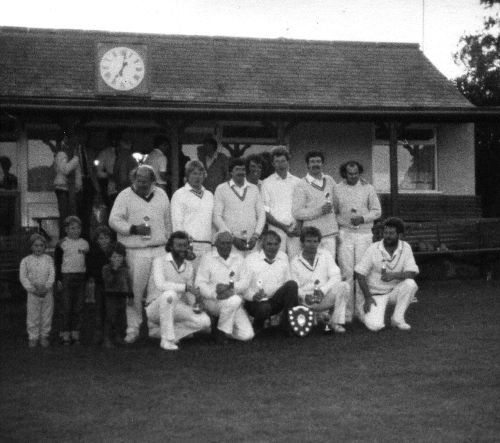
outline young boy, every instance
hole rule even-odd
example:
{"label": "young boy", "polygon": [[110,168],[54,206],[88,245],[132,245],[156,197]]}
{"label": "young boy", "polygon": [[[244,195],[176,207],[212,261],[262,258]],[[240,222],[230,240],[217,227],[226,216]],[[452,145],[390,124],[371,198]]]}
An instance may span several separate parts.
{"label": "young boy", "polygon": [[124,343],[123,336],[126,323],[126,301],[133,306],[133,296],[132,287],[128,270],[125,259],[126,251],[123,244],[117,242],[112,249],[108,264],[103,267],[102,272],[104,287],[105,306],[106,314],[104,326],[104,346],[108,348],[114,347],[113,339],[118,344]]}
{"label": "young boy", "polygon": [[82,311],[85,292],[86,268],[85,257],[89,250],[89,245],[87,241],[80,237],[81,231],[81,220],[75,216],[69,216],[64,221],[64,228],[66,235],[57,245],[55,251],[56,278],[58,288],[61,293],[60,300],[60,306],[61,322],[60,335],[63,345],[80,344],[80,333],[82,317]]}
{"label": "young boy", "polygon": [[51,330],[53,310],[53,286],[55,277],[54,264],[52,259],[49,255],[45,254],[46,244],[45,238],[39,234],[33,234],[30,238],[30,245],[32,254],[22,259],[20,266],[20,281],[22,285],[27,292],[27,330],[30,348],[36,347],[39,340],[41,346],[45,348],[50,345],[49,336]]}
{"label": "young boy", "polygon": [[104,285],[102,274],[103,267],[108,263],[112,247],[111,238],[111,231],[107,226],[101,225],[96,228],[95,235],[95,240],[91,245],[86,261],[86,265],[89,278],[89,284],[93,282],[95,287],[95,316],[96,324],[94,334],[94,344],[101,344],[103,340],[103,333],[106,313],[105,308]]}

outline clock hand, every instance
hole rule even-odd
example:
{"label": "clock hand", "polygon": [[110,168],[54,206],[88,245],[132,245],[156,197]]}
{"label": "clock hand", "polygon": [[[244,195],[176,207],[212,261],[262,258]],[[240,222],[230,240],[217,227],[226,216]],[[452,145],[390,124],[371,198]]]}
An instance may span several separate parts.
{"label": "clock hand", "polygon": [[114,79],[115,81],[118,77],[122,77],[123,76],[123,72],[124,68],[128,65],[128,62],[126,62],[126,57],[124,57],[123,63],[121,68],[119,72],[115,75]]}

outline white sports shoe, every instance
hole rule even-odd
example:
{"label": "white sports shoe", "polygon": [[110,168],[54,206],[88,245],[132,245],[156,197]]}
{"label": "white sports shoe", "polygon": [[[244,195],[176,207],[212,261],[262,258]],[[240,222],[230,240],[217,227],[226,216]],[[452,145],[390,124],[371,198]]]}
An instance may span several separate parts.
{"label": "white sports shoe", "polygon": [[162,340],[161,344],[160,345],[161,348],[168,351],[175,351],[179,349],[179,348],[173,341],[167,340]]}
{"label": "white sports shoe", "polygon": [[411,326],[405,322],[397,322],[393,320],[391,320],[391,326],[397,328],[401,330],[407,331],[411,329]]}

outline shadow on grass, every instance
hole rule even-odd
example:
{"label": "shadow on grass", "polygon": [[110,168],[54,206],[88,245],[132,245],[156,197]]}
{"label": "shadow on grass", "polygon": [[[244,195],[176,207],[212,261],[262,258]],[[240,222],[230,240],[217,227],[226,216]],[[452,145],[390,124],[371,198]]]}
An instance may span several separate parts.
{"label": "shadow on grass", "polygon": [[390,329],[374,334],[358,328],[343,336],[312,336],[304,339],[284,337],[271,331],[249,343],[231,343],[226,346],[213,346],[205,335],[182,343],[180,351],[173,353],[160,351],[157,341],[145,339],[130,347],[110,350],[89,346],[27,349],[23,331],[23,309],[18,303],[3,309],[0,342],[1,368],[0,439],[26,441],[249,441],[253,442],[280,441],[494,441],[499,437],[500,361],[500,293],[498,284],[470,282],[427,282],[418,294],[419,303],[412,305],[407,317],[413,328],[409,333]]}

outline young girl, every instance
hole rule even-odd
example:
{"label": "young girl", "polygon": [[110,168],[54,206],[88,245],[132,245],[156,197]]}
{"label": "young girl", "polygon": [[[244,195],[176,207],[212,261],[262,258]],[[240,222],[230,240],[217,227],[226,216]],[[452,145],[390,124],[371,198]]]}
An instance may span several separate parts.
{"label": "young girl", "polygon": [[123,344],[123,337],[126,321],[126,301],[129,305],[133,305],[133,294],[128,270],[125,259],[125,248],[122,243],[117,242],[112,249],[108,264],[103,267],[102,272],[104,287],[105,309],[106,313],[104,325],[104,346],[110,348],[114,346],[114,341],[119,344]]}
{"label": "young girl", "polygon": [[47,347],[50,345],[49,336],[51,330],[53,311],[53,286],[55,278],[55,273],[53,260],[49,255],[45,254],[46,244],[45,238],[39,234],[33,234],[30,238],[30,243],[32,254],[22,259],[20,266],[20,281],[22,285],[27,292],[27,330],[30,348],[36,347],[39,341],[42,347]]}

